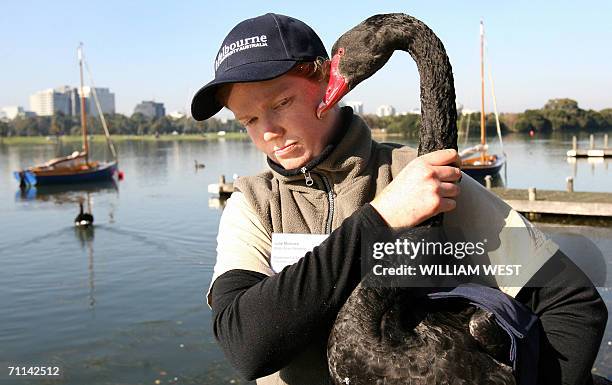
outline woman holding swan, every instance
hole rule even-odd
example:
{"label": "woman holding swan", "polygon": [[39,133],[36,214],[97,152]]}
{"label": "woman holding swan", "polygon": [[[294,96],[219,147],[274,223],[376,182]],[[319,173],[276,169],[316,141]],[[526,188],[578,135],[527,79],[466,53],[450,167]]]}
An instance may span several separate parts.
{"label": "woman holding swan", "polygon": [[[246,128],[255,146],[267,155],[269,170],[256,176],[239,178],[234,185],[238,190],[228,201],[219,227],[217,261],[208,299],[213,311],[213,332],[229,360],[245,378],[264,384],[327,384],[333,381],[328,368],[327,341],[339,311],[361,280],[361,241],[373,227],[412,227],[443,212],[452,215],[463,207],[462,196],[481,191],[457,169],[456,134],[452,73],[441,43],[425,25],[404,15],[386,15],[367,21],[341,46],[335,45],[331,65],[323,45],[313,29],[296,19],[271,13],[241,22],[227,35],[215,60],[215,78],[194,96],[191,113],[196,120],[208,119],[226,105]],[[608,313],[596,290],[563,255],[543,261],[541,269],[554,269],[556,282],[549,288],[525,288],[514,295],[541,319],[542,333],[539,379],[542,383],[585,383],[589,378]],[[423,128],[419,154],[407,147],[381,144],[371,139],[369,127],[348,108],[337,108],[336,103],[343,94],[376,71],[396,48],[409,50],[420,70]],[[300,233],[297,243],[312,244],[311,235],[328,234],[327,240],[284,266],[274,268],[273,236]],[[340,84],[338,74],[357,77]],[[349,63],[350,73],[342,73],[343,63]],[[432,366],[428,370],[437,371],[444,368]]]}

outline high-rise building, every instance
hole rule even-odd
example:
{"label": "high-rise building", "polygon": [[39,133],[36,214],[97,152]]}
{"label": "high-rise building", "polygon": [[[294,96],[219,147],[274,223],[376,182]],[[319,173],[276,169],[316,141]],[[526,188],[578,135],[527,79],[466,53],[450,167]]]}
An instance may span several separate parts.
{"label": "high-rise building", "polygon": [[33,112],[24,110],[24,108],[20,106],[7,106],[0,109],[0,118],[3,118],[7,120],[12,120],[18,117],[28,117],[36,115]]}
{"label": "high-rise building", "polygon": [[380,117],[389,116],[394,116],[396,112],[395,108],[393,106],[389,105],[382,105],[377,108],[377,110],[376,115]]}
{"label": "high-rise building", "polygon": [[54,89],[48,89],[36,92],[36,93],[30,96],[30,109],[38,115],[41,116],[51,116],[56,112],[61,112],[67,115],[71,114],[71,104],[70,93],[66,91],[71,89],[68,85]]}
{"label": "high-rise building", "polygon": [[363,114],[364,109],[363,105],[364,106],[363,102],[357,101],[347,101],[342,103],[345,104],[343,105],[349,106],[352,108],[355,114]]}
{"label": "high-rise building", "polygon": [[[40,91],[30,96],[30,107],[32,111],[41,116],[50,116],[57,112],[61,112],[67,115],[80,115],[81,107],[80,93],[79,89],[68,86],[63,86],[57,88]],[[103,113],[115,113],[115,101],[114,94],[107,88],[100,88],[96,87],[95,91]],[[94,88],[87,86],[82,88],[85,99],[85,110],[88,115],[97,116],[98,112],[93,95]]]}
{"label": "high-rise building", "polygon": [[163,103],[159,103],[152,101],[143,101],[134,108],[134,113],[140,113],[150,118],[159,118],[165,116],[165,109]]}
{"label": "high-rise building", "polygon": [[[94,91],[100,104],[101,111],[105,114],[115,114],[115,97],[114,93],[110,92],[109,88],[105,88],[84,86],[83,89],[83,93],[86,99],[86,113],[92,116],[98,116],[98,110],[96,106],[93,93]],[[80,106],[77,110],[80,111]],[[80,96],[80,91],[78,93]]]}
{"label": "high-rise building", "polygon": [[173,119],[180,119],[185,117],[186,116],[185,112],[181,111],[174,111],[170,113],[169,112],[168,116]]}

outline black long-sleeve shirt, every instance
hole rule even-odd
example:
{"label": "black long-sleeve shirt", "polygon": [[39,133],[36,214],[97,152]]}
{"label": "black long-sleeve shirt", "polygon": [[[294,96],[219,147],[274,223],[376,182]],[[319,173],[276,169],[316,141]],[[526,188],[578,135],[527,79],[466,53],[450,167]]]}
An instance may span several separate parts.
{"label": "black long-sleeve shirt", "polygon": [[[245,270],[231,270],[219,276],[212,286],[213,332],[228,359],[243,377],[250,380],[274,373],[289,363],[305,345],[328,334],[338,312],[361,278],[361,239],[372,228],[386,226],[385,222],[371,205],[367,204],[352,215],[321,244],[299,261],[273,276]],[[607,319],[607,310],[600,296],[587,277],[566,257],[559,252],[544,265],[527,286],[541,285],[543,287],[524,287],[516,297],[541,318],[542,330],[539,384],[590,384],[590,370],[596,357]]]}

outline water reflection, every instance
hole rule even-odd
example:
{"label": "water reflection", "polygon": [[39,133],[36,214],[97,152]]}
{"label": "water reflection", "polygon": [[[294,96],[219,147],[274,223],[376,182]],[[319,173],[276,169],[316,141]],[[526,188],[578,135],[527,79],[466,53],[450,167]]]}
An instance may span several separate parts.
{"label": "water reflection", "polygon": [[567,157],[567,163],[571,165],[572,171],[572,176],[575,178],[578,174],[578,168],[589,168],[591,176],[595,176],[596,172],[604,171],[602,172],[606,175],[609,168],[610,161],[612,162],[609,158],[599,157],[578,158],[574,157]]}
{"label": "water reflection", "polygon": [[[503,171],[499,173],[491,176],[491,187],[506,187],[507,185],[506,180],[507,182],[507,174]],[[476,176],[478,177],[471,177],[479,183],[484,186],[486,186],[486,181],[484,176],[480,177]]]}
{"label": "water reflection", "polygon": [[85,194],[97,193],[118,193],[118,184],[113,180],[108,181],[84,183],[76,185],[74,184],[65,184],[37,186],[24,189],[18,189],[15,195],[16,201],[30,201],[35,200],[45,202],[52,202],[56,204],[76,203],[83,202]]}
{"label": "water reflection", "polygon": [[95,229],[93,225],[83,227],[75,226],[74,232],[76,237],[80,244],[82,250],[86,250],[88,257],[88,282],[89,290],[88,297],[89,309],[94,310],[96,301],[95,300],[95,282],[94,259],[94,250],[93,246],[95,233]]}
{"label": "water reflection", "polygon": [[227,198],[217,197],[210,197],[208,201],[208,207],[210,208],[223,210],[224,209],[226,204]]}

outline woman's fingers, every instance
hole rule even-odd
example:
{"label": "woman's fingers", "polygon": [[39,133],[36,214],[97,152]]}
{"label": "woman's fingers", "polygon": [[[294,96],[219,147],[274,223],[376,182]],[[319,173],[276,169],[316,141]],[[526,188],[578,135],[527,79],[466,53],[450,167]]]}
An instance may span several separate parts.
{"label": "woman's fingers", "polygon": [[442,182],[455,182],[461,179],[461,172],[459,168],[451,166],[433,166],[434,170],[438,179]]}
{"label": "woman's fingers", "polygon": [[371,203],[374,208],[391,227],[405,227],[414,226],[426,219],[441,212],[447,212],[456,208],[455,198],[460,194],[457,181],[461,178],[461,171],[454,166],[458,164],[459,158],[455,150],[441,150],[424,155],[415,159],[407,165],[393,180]]}
{"label": "woman's fingers", "polygon": [[431,165],[436,166],[453,165],[459,167],[461,164],[460,159],[456,150],[452,149],[445,149],[432,152],[421,156],[420,158],[425,162]]}
{"label": "woman's fingers", "polygon": [[440,205],[439,212],[449,212],[455,209],[456,207],[456,201],[452,199],[446,198],[442,198],[440,202]]}
{"label": "woman's fingers", "polygon": [[439,194],[441,198],[456,198],[460,193],[460,188],[458,184],[446,182],[442,182],[439,186]]}

